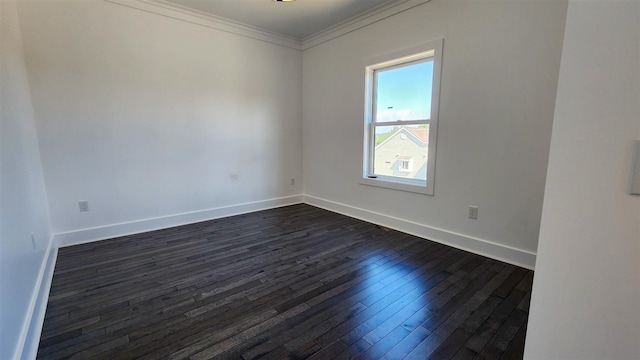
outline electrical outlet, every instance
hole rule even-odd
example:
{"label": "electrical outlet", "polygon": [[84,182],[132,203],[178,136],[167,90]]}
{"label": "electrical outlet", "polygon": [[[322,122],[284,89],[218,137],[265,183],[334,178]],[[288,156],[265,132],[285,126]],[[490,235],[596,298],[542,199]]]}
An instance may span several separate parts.
{"label": "electrical outlet", "polygon": [[36,248],[36,239],[34,233],[31,233],[31,239],[33,250],[37,249]]}
{"label": "electrical outlet", "polygon": [[290,185],[295,185],[295,178],[291,178],[290,183]]}
{"label": "electrical outlet", "polygon": [[88,201],[79,201],[79,208],[80,212],[88,212],[89,210],[89,206]]}
{"label": "electrical outlet", "polygon": [[474,219],[474,220],[478,218],[478,206],[469,206],[468,213],[468,218],[470,219]]}

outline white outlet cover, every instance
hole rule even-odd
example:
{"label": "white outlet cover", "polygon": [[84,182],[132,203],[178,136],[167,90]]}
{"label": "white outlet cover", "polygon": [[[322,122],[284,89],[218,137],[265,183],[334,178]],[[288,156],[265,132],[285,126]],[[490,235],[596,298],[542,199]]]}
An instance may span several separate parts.
{"label": "white outlet cover", "polygon": [[89,211],[89,206],[88,201],[79,201],[79,209],[81,212],[85,212]]}
{"label": "white outlet cover", "polygon": [[473,219],[476,220],[478,216],[478,206],[469,206],[468,213],[468,215],[469,219]]}

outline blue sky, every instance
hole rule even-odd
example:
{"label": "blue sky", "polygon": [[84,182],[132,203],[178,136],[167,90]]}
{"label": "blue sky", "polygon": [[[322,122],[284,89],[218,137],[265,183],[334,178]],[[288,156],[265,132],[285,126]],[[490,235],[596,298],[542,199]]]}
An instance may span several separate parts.
{"label": "blue sky", "polygon": [[377,72],[377,121],[414,120],[430,118],[431,98],[433,75],[433,61],[429,61],[417,64],[384,71]]}

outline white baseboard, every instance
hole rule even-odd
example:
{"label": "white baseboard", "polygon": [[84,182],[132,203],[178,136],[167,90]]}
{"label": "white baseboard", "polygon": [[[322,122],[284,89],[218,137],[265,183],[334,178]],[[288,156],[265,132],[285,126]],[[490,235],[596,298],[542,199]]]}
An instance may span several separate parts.
{"label": "white baseboard", "polygon": [[50,245],[50,249],[44,259],[44,269],[38,282],[39,286],[35,293],[35,300],[33,303],[33,310],[28,330],[20,358],[23,360],[28,360],[36,358],[45,316],[54,271],[57,258],[58,249],[51,240]]}
{"label": "white baseboard", "polygon": [[302,194],[286,197],[266,200],[192,212],[130,222],[55,234],[51,236],[39,273],[29,307],[31,311],[26,320],[21,333],[17,355],[17,359],[35,359],[36,357],[41,334],[59,247],[68,246],[116,237],[199,222],[257,211],[301,203],[303,198]]}
{"label": "white baseboard", "polygon": [[531,252],[456,233],[405,220],[340,203],[307,195],[304,195],[304,202],[311,205],[358,219],[377,224],[423,238],[508,263],[533,270],[535,265],[536,254]]}
{"label": "white baseboard", "polygon": [[22,327],[15,355],[17,359],[35,359],[36,356],[46,309],[53,272],[57,255],[57,248],[54,243],[54,236],[51,235],[45,251],[29,304],[29,312]]}
{"label": "white baseboard", "polygon": [[416,236],[529,269],[534,269],[536,254],[531,252],[444,230],[324,199],[306,195],[296,195],[286,197],[180,214],[61,233],[52,236],[43,261],[31,301],[31,310],[20,339],[20,359],[35,359],[39,343],[59,247],[68,246],[149,231],[204,221],[290,205],[304,203],[348,216],[394,229]]}
{"label": "white baseboard", "polygon": [[61,233],[55,234],[55,245],[63,247],[145,232],[189,224],[209,220],[279,207],[301,203],[303,198],[302,194],[285,197],[265,200],[229,206],[185,213],[103,226],[92,228],[82,229]]}

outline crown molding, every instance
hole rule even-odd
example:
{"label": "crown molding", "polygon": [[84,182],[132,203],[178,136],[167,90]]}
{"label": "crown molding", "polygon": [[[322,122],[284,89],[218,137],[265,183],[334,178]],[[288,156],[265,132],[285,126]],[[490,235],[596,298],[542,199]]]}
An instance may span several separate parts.
{"label": "crown molding", "polygon": [[410,9],[420,5],[432,1],[430,0],[391,0],[363,13],[362,13],[303,39],[302,42],[302,49],[305,50],[316,46],[369,25]]}
{"label": "crown molding", "polygon": [[286,47],[297,50],[302,50],[302,42],[296,39],[228,19],[173,4],[160,0],[105,0],[107,2],[159,15],[229,33]]}
{"label": "crown molding", "polygon": [[301,40],[276,33],[219,16],[214,15],[185,7],[162,0],[104,0],[110,3],[135,9],[218,30],[253,39],[267,42],[297,50],[306,50],[384,19],[430,1],[432,0],[391,0],[380,5]]}

